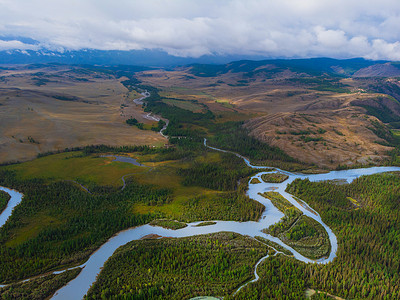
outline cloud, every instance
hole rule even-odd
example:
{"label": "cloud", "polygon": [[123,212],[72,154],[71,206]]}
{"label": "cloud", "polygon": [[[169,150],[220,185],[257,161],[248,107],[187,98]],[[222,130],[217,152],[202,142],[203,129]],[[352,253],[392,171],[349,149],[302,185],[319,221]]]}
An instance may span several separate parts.
{"label": "cloud", "polygon": [[27,44],[17,40],[1,40],[0,38],[0,49],[1,51],[8,50],[17,50],[15,49],[22,50],[38,50],[39,48],[37,45]]}
{"label": "cloud", "polygon": [[[121,0],[117,1],[95,0],[80,1],[76,0],[0,0],[0,35],[7,35],[28,37],[39,41],[42,48],[73,50],[87,48],[108,50],[153,49],[162,49],[173,55],[197,57],[206,54],[235,54],[260,55],[272,57],[299,57],[328,56],[340,58],[359,56],[374,59],[399,59],[400,19],[400,2],[396,0],[279,0],[201,0]],[[26,45],[13,42],[3,46],[25,49]]]}

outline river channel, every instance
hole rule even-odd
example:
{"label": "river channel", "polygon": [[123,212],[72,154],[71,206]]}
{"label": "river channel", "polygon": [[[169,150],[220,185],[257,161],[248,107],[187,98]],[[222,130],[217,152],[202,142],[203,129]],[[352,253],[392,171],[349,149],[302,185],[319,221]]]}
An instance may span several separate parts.
{"label": "river channel", "polygon": [[[117,248],[131,241],[140,239],[148,234],[155,234],[164,237],[187,237],[195,235],[214,233],[224,231],[233,232],[252,237],[260,236],[274,242],[291,251],[296,259],[309,263],[329,263],[335,258],[338,245],[336,236],[332,231],[321,219],[318,213],[304,202],[298,201],[291,195],[285,191],[287,185],[298,178],[303,179],[307,178],[311,181],[318,181],[340,179],[350,183],[360,176],[392,171],[400,171],[400,167],[376,167],[336,171],[323,174],[316,174],[312,175],[288,172],[283,170],[275,169],[263,166],[253,166],[245,157],[235,154],[243,159],[248,166],[263,170],[252,177],[249,181],[248,196],[264,205],[265,209],[261,217],[257,222],[216,221],[214,225],[196,227],[201,221],[189,223],[187,227],[176,230],[172,230],[154,226],[148,224],[122,231],[112,237],[90,256],[88,260],[82,265],[83,269],[78,276],[56,292],[52,299],[82,299],[96,279],[104,264]],[[279,193],[307,216],[319,222],[326,230],[330,239],[331,249],[329,256],[318,260],[312,260],[303,256],[277,238],[262,232],[262,230],[278,222],[284,215],[270,201],[258,194],[272,190]],[[11,214],[13,209],[21,200],[22,194],[6,188],[0,188],[11,195],[8,208],[0,215],[0,227],[4,224]],[[262,181],[261,175],[268,172],[279,172],[287,174],[289,178],[281,183],[266,183]],[[254,184],[249,183],[254,178],[258,178],[262,183]],[[217,151],[226,151],[207,146],[206,139],[204,142],[206,146]]]}

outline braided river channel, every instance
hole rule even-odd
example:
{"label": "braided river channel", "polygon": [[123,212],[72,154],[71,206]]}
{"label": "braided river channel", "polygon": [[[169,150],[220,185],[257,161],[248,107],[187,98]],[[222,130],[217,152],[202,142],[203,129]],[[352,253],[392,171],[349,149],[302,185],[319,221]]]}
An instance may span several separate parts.
{"label": "braided river channel", "polygon": [[[248,196],[264,205],[265,209],[259,220],[255,222],[220,221],[216,220],[215,224],[207,226],[195,226],[202,221],[190,223],[184,229],[172,230],[147,224],[121,231],[112,237],[90,256],[88,260],[79,267],[84,267],[78,276],[56,292],[52,299],[82,299],[96,279],[107,259],[111,257],[116,249],[131,241],[140,239],[149,234],[154,234],[163,237],[171,237],[178,238],[220,232],[233,232],[252,237],[258,236],[276,243],[293,253],[294,258],[307,263],[317,263],[322,264],[330,262],[335,258],[338,245],[336,236],[332,231],[321,219],[320,215],[304,202],[285,192],[287,185],[298,178],[303,179],[307,178],[311,181],[340,180],[350,183],[360,176],[393,171],[400,171],[400,167],[376,167],[335,171],[323,174],[307,174],[293,173],[278,169],[262,166],[253,166],[245,157],[235,154],[243,159],[246,164],[253,168],[261,170],[249,180]],[[321,224],[325,229],[329,237],[331,247],[329,255],[317,260],[313,260],[305,257],[279,239],[261,231],[280,221],[284,214],[280,211],[266,198],[258,194],[273,190],[279,193],[304,214]],[[23,195],[16,191],[1,186],[0,189],[10,194],[11,198],[6,209],[0,214],[0,226],[3,226],[12,213],[13,208],[23,200]],[[272,173],[277,172],[289,175],[288,179],[281,183],[265,183],[260,177],[267,172]],[[264,256],[258,263],[254,271],[256,280],[258,279],[257,270],[258,264],[268,256]],[[254,185],[249,182],[255,178],[262,182]],[[204,139],[204,144],[212,150],[227,152],[207,145]],[[64,271],[53,272],[60,273]]]}

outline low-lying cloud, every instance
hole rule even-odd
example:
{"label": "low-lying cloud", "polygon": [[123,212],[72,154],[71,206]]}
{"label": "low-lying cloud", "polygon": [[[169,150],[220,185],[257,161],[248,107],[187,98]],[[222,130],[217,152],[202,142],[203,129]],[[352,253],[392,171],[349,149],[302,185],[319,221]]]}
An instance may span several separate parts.
{"label": "low-lying cloud", "polygon": [[[217,1],[179,0],[114,1],[94,0],[81,1],[77,0],[0,0],[0,50],[9,50],[13,49],[32,50],[43,48],[60,51],[82,49],[121,50],[162,49],[173,55],[198,57],[206,54],[241,55],[260,55],[268,57],[307,57],[326,56],[339,58],[360,57],[375,59],[400,60],[400,2],[396,0],[279,0],[221,0]],[[1,36],[18,36],[27,37],[39,41],[38,45],[27,44],[16,40],[1,40]]]}

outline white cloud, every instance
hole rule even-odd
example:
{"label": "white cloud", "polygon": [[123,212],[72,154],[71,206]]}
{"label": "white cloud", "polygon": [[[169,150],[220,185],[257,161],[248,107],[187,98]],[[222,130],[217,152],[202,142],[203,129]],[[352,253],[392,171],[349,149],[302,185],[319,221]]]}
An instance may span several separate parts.
{"label": "white cloud", "polygon": [[315,28],[316,35],[317,37],[317,41],[321,46],[329,48],[335,47],[336,48],[343,47],[348,41],[346,37],[345,32],[341,30],[327,30],[324,28],[319,26]]}
{"label": "white cloud", "polygon": [[17,40],[13,40],[5,41],[0,39],[0,49],[1,51],[10,50],[17,50],[15,49],[24,50],[37,50],[39,46],[35,45],[27,44],[21,42]]}
{"label": "white cloud", "polygon": [[373,52],[366,55],[367,58],[376,59],[380,59],[378,58],[384,57],[390,60],[395,60],[400,61],[400,42],[398,41],[393,43],[389,43],[381,39],[374,39],[372,45]]}
{"label": "white cloud", "polygon": [[[80,49],[84,48],[129,50],[130,49],[163,49],[171,54],[182,56],[199,56],[212,53],[225,54],[258,54],[273,57],[296,57],[329,56],[341,58],[358,56],[377,59],[399,59],[400,23],[400,2],[396,0],[278,0],[201,0],[120,0],[116,1],[96,0],[0,0],[0,35],[25,36],[39,41],[42,46],[54,49]],[[26,44],[9,43],[1,49],[26,49]]]}

